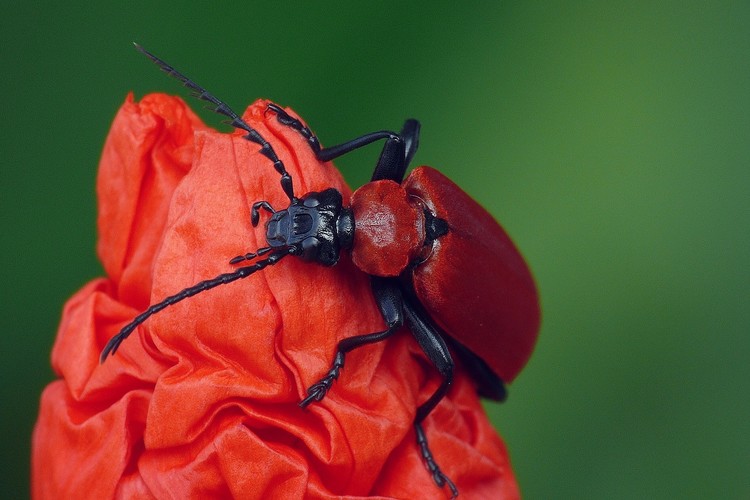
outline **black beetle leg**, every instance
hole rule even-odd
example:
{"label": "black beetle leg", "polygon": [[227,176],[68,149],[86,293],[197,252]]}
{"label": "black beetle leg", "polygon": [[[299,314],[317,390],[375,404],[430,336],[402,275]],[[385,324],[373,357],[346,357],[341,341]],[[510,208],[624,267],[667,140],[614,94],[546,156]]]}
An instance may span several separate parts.
{"label": "black beetle leg", "polygon": [[262,208],[268,212],[272,214],[276,212],[270,204],[266,201],[259,201],[252,204],[251,215],[251,222],[254,227],[258,225],[260,216],[259,209]]}
{"label": "black beetle leg", "polygon": [[374,295],[387,326],[386,330],[347,338],[338,343],[337,350],[333,363],[326,375],[308,389],[308,396],[298,404],[303,408],[315,401],[322,401],[332,384],[338,377],[343,366],[346,353],[359,347],[384,340],[397,331],[404,321],[403,310],[403,299],[398,283],[394,278],[383,278],[372,276],[371,283]]}
{"label": "black beetle leg", "polygon": [[[405,122],[400,134],[405,143],[405,159],[404,168],[408,167],[418,148],[419,142],[420,122],[414,119],[407,119]],[[400,177],[403,178],[404,172],[401,172]]]}
{"label": "black beetle leg", "polygon": [[305,138],[319,161],[329,161],[382,139],[386,141],[371,180],[389,179],[400,183],[403,179],[407,167],[417,148],[420,125],[417,120],[410,119],[406,121],[400,135],[386,130],[370,133],[338,145],[326,148],[322,148],[316,136],[298,120],[290,116],[281,108],[274,104],[269,104],[267,108],[276,113],[279,122],[296,130]]}
{"label": "black beetle leg", "polygon": [[273,103],[269,103],[267,106],[267,110],[273,111],[276,115],[279,122],[298,131],[307,141],[317,158],[320,153],[321,147],[317,138],[308,127],[304,126],[301,121],[292,117],[281,107]]}
{"label": "black beetle leg", "polygon": [[421,423],[434,408],[446,395],[453,381],[454,364],[446,343],[434,327],[425,320],[423,313],[407,301],[404,305],[405,316],[415,338],[427,356],[437,369],[444,379],[433,395],[417,409],[414,423],[418,444],[428,469],[431,473],[436,484],[441,487],[447,485],[454,499],[459,494],[455,485],[441,470],[437,464],[429,448],[426,436],[422,427]]}

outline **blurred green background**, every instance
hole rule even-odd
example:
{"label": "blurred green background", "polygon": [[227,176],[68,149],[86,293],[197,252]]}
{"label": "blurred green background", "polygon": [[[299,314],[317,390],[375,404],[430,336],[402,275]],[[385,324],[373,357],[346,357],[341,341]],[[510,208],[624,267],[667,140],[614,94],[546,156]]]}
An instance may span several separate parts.
{"label": "blurred green background", "polygon": [[[487,406],[510,449],[518,479],[526,498],[750,498],[750,316],[748,312],[750,244],[750,2],[523,2],[340,2],[245,2],[207,6],[131,2],[127,8],[76,2],[30,2],[2,8],[0,38],[2,94],[0,216],[2,220],[0,380],[3,441],[0,477],[4,497],[17,498],[28,495],[29,443],[41,389],[53,378],[48,359],[62,305],[74,291],[101,272],[95,253],[95,176],[100,151],[112,118],[128,91],[187,94],[130,46],[134,39],[170,62],[239,110],[261,95],[291,106],[304,116],[327,145],[373,130],[399,127],[405,117],[418,117],[423,124],[421,148],[414,162],[441,168],[498,217],[528,257],[542,290],[544,322],[537,353],[514,385],[507,404]],[[371,148],[336,163],[353,186],[367,181],[378,152]],[[209,123],[219,124],[219,117],[202,114]]]}

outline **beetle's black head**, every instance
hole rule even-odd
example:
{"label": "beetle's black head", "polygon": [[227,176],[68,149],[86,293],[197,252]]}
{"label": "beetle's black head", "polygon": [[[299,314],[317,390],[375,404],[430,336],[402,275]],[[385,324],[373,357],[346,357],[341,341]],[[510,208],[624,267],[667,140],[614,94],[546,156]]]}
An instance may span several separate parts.
{"label": "beetle's black head", "polygon": [[294,249],[293,254],[307,260],[330,266],[338,261],[341,249],[351,246],[354,225],[351,215],[351,211],[342,207],[342,194],[333,187],[320,192],[313,192],[293,201],[287,209],[275,212],[266,225],[266,236],[269,246],[273,248],[286,247]]}

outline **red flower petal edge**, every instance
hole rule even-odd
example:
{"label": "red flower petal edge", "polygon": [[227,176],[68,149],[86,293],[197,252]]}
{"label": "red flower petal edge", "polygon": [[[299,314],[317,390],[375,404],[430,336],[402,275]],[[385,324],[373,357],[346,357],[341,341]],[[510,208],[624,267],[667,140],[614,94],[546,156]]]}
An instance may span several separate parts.
{"label": "red flower petal edge", "polygon": [[[192,297],[148,319],[103,366],[97,360],[105,343],[146,306],[197,282],[233,270],[227,260],[265,245],[264,230],[250,226],[250,205],[263,199],[278,207],[287,205],[277,174],[256,145],[235,134],[224,134],[208,129],[181,99],[155,93],[136,103],[130,95],[115,118],[102,155],[97,185],[99,205],[99,255],[108,277],[89,282],[66,303],[52,355],[52,366],[60,378],[45,388],[33,437],[32,490],[34,498],[333,498],[372,496],[386,498],[446,498],[449,493],[436,487],[418,450],[412,424],[416,408],[436,390],[440,378],[406,330],[384,342],[350,352],[341,377],[323,401],[304,410],[297,406],[307,388],[327,370],[339,339],[383,329],[382,321],[371,294],[368,277],[354,267],[346,256],[331,269],[290,258],[243,280]],[[517,498],[519,494],[506,449],[485,416],[471,380],[459,372],[450,392],[424,423],[436,460],[466,498]],[[333,164],[318,162],[300,136],[265,113],[267,101],[258,101],[248,108],[243,118],[271,142],[293,177],[298,194],[334,186],[347,198],[351,193]]]}

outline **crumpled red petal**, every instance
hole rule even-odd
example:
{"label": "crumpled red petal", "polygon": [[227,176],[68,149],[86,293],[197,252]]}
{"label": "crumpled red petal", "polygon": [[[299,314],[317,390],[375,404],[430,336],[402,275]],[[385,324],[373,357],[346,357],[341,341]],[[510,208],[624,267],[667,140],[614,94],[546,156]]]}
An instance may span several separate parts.
{"label": "crumpled red petal", "polygon": [[[327,371],[339,339],[385,328],[371,294],[368,276],[355,268],[346,255],[331,269],[289,258],[246,279],[196,295],[151,317],[101,366],[97,359],[106,342],[148,305],[197,282],[234,269],[227,260],[265,245],[264,228],[250,225],[250,205],[260,199],[282,208],[288,204],[277,174],[256,145],[235,134],[223,134],[205,127],[180,98],[148,94],[137,104],[130,95],[116,117],[103,151],[97,186],[99,201],[99,255],[108,277],[89,282],[66,303],[51,359],[59,378],[45,389],[33,438],[32,489],[34,498],[332,498],[372,496],[386,498],[447,498],[447,491],[436,488],[418,450],[412,424],[416,409],[436,388],[440,379],[406,329],[389,340],[350,352],[340,378],[323,401],[304,410],[297,406],[308,387]],[[460,373],[449,395],[424,422],[435,458],[465,498],[518,498],[518,491],[505,447],[483,413],[472,382]],[[294,180],[296,194],[335,186],[347,198],[351,193],[333,164],[317,162],[301,136],[266,113],[266,100],[250,106],[243,117],[272,143]]]}

